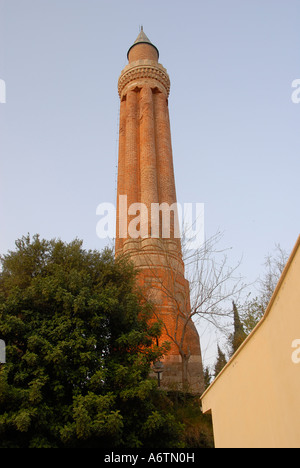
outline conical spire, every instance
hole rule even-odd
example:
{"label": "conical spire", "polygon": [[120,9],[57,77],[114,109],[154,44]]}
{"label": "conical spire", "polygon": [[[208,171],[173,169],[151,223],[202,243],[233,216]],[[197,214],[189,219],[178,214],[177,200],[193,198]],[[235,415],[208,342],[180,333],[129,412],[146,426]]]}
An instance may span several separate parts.
{"label": "conical spire", "polygon": [[127,54],[127,58],[129,57],[129,53],[132,48],[138,44],[142,44],[145,43],[150,45],[156,49],[158,55],[159,57],[159,52],[157,48],[152,43],[145,33],[143,29],[143,26],[141,26],[140,32],[137,38],[133,44],[129,49]]}
{"label": "conical spire", "polygon": [[149,39],[144,32],[143,27],[142,25],[140,31],[140,32],[134,44],[141,43],[148,43],[152,45],[151,41]]}

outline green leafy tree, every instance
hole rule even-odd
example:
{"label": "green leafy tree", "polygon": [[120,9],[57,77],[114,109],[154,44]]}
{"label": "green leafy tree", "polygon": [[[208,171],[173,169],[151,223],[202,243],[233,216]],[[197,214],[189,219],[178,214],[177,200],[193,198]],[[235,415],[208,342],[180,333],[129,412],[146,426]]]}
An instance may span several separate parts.
{"label": "green leafy tree", "polygon": [[148,378],[152,363],[166,353],[167,345],[160,347],[153,345],[160,332],[160,324],[153,321],[150,306],[141,304],[140,297],[136,289],[136,275],[132,266],[123,260],[115,261],[110,251],[84,251],[81,241],[77,240],[67,244],[59,240],[43,241],[36,235],[32,239],[28,236],[16,241],[16,250],[2,257],[2,270],[0,276],[0,338],[6,342],[6,364],[0,364],[0,448],[71,447],[180,447],[183,427],[175,419],[163,393],[158,390],[156,381]]}
{"label": "green leafy tree", "polygon": [[289,254],[277,244],[272,254],[268,254],[265,259],[264,265],[265,269],[262,276],[258,281],[258,293],[256,297],[252,297],[248,296],[246,300],[238,306],[240,318],[246,335],[249,335],[262,318],[268,306],[289,257]]}
{"label": "green leafy tree", "polygon": [[241,310],[240,316],[243,328],[247,336],[248,336],[262,318],[265,312],[264,307],[262,303],[261,298],[256,297],[256,298],[246,300],[243,304],[239,306],[239,310]]}

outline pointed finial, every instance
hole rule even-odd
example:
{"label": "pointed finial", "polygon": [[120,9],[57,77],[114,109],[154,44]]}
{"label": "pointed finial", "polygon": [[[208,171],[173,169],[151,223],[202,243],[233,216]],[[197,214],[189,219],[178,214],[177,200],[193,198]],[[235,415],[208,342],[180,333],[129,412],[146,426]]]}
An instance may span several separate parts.
{"label": "pointed finial", "polygon": [[142,24],[140,30],[143,31],[143,26]]}

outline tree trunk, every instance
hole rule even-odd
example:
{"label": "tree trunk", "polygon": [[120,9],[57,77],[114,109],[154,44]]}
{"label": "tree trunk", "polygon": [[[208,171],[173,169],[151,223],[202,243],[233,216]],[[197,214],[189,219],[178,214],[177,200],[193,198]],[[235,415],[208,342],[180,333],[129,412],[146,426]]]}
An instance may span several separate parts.
{"label": "tree trunk", "polygon": [[189,385],[188,378],[188,367],[189,355],[188,357],[185,353],[181,353],[182,365],[182,385],[183,391],[187,391]]}

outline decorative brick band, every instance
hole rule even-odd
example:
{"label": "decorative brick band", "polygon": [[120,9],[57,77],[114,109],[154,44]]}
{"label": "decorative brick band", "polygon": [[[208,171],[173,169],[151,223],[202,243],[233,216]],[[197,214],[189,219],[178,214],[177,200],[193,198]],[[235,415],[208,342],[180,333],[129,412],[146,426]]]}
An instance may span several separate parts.
{"label": "decorative brick band", "polygon": [[170,90],[170,80],[168,75],[163,67],[159,67],[150,65],[137,65],[137,66],[126,68],[123,71],[119,79],[118,84],[118,92],[120,97],[125,87],[132,81],[143,79],[153,79],[157,81],[164,86],[168,97],[169,96]]}

